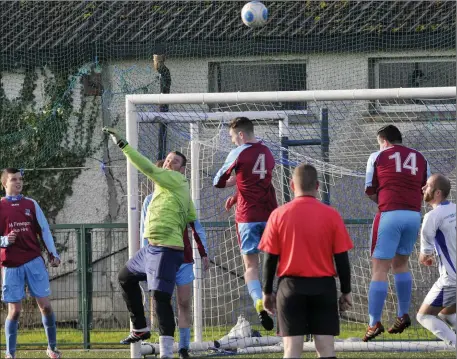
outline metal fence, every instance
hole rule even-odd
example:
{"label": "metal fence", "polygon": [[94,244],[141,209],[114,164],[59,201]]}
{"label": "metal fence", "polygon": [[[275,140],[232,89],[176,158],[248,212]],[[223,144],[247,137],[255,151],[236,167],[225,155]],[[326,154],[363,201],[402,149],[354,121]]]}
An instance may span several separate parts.
{"label": "metal fence", "polygon": [[[53,225],[52,229],[63,264],[58,268],[49,268],[51,284],[53,308],[57,314],[59,337],[59,346],[66,346],[82,347],[87,349],[101,346],[108,347],[118,343],[129,327],[129,317],[119,289],[117,277],[118,272],[128,259],[128,243],[127,224],[123,223],[114,224],[74,224]],[[352,316],[345,325],[350,326],[356,323],[363,323],[367,315],[366,292],[370,281],[369,240],[371,220],[347,220],[346,225],[356,246],[351,252],[354,300]],[[28,295],[24,301],[20,322],[19,346],[39,345],[43,343],[45,338],[42,329],[41,316],[34,300]],[[206,228],[209,250],[209,255],[212,260],[212,271],[232,271],[229,276],[236,275],[238,286],[243,287],[241,262],[235,267],[237,271],[234,275],[232,269],[223,267],[217,262],[219,247],[218,240],[227,230],[227,223],[202,223]],[[411,261],[412,270],[415,281],[412,310],[418,309],[423,297],[437,276],[436,268],[420,268],[414,255]],[[386,312],[395,313],[395,301],[393,297],[386,303]],[[213,316],[214,307],[204,305],[203,318]],[[3,324],[6,314],[6,304],[2,304],[0,318]],[[210,279],[203,287],[209,295]],[[250,302],[246,296],[241,292],[241,301]]]}

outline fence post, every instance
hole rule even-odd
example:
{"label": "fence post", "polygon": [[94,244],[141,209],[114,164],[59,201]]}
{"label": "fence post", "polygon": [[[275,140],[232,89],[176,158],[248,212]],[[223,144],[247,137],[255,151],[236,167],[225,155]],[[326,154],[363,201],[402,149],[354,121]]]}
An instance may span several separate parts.
{"label": "fence post", "polygon": [[86,329],[84,333],[84,338],[85,349],[90,349],[90,332],[92,328],[92,319],[93,315],[92,308],[93,300],[92,302],[93,286],[93,279],[92,272],[93,274],[92,261],[92,229],[84,227],[84,236],[85,258],[86,258],[85,263],[86,290],[86,298],[85,325]]}
{"label": "fence post", "polygon": [[81,256],[83,244],[83,236],[82,225],[79,225],[75,230],[76,237],[77,253],[77,273],[78,295],[78,329],[83,330],[84,305],[83,302],[83,275],[84,261],[82,256]]}
{"label": "fence post", "polygon": [[78,254],[79,283],[78,287],[80,295],[79,302],[79,310],[80,328],[82,329],[83,337],[83,349],[90,349],[90,332],[92,325],[92,263],[91,232],[91,228],[86,228],[84,224],[78,229],[80,234],[78,240]]}

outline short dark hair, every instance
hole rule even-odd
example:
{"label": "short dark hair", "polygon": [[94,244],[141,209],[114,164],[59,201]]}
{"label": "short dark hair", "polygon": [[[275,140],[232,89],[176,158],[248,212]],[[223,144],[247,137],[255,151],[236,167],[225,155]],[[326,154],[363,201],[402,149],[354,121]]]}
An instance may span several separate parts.
{"label": "short dark hair", "polygon": [[318,183],[318,176],[317,171],[315,167],[309,164],[301,164],[296,167],[293,174],[293,178],[295,186],[298,186],[301,191],[307,192],[315,190]]}
{"label": "short dark hair", "polygon": [[162,168],[165,161],[163,158],[162,160],[158,160],[156,163],[156,166],[160,168]]}
{"label": "short dark hair", "polygon": [[401,144],[402,142],[402,135],[400,131],[396,126],[392,125],[386,125],[378,130],[376,135],[388,141],[389,143],[396,144],[396,143]]}
{"label": "short dark hair", "polygon": [[230,129],[237,130],[244,132],[248,134],[253,134],[254,132],[254,125],[252,121],[246,117],[237,117],[232,120],[229,127]]}
{"label": "short dark hair", "polygon": [[170,152],[172,153],[180,157],[181,157],[182,161],[181,167],[185,167],[187,163],[187,159],[185,155],[182,153],[178,151],[174,151]]}
{"label": "short dark hair", "polygon": [[451,189],[451,183],[449,179],[443,175],[441,174],[434,174],[433,177],[434,177],[433,181],[434,185],[433,184],[434,190],[440,190],[442,193],[443,199],[445,199],[449,196]]}
{"label": "short dark hair", "polygon": [[12,167],[10,168],[6,168],[2,170],[1,177],[1,181],[3,182],[6,178],[8,174],[12,174],[21,173],[21,170],[17,168],[12,168]]}

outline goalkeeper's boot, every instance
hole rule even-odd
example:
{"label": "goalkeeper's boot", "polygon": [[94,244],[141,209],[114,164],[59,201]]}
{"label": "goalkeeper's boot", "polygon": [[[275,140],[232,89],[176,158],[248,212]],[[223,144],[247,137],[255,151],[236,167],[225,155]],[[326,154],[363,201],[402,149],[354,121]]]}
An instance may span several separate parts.
{"label": "goalkeeper's boot", "polygon": [[377,322],[373,327],[368,326],[367,330],[362,340],[365,342],[367,342],[373,339],[384,332],[385,330],[383,326],[380,322]]}
{"label": "goalkeeper's boot", "polygon": [[61,352],[56,349],[57,348],[52,349],[48,347],[46,352],[47,356],[51,359],[58,359],[62,358]]}
{"label": "goalkeeper's boot", "polygon": [[178,355],[179,353],[179,358],[185,359],[190,358],[190,356],[188,351],[189,350],[185,348],[181,348],[180,350],[179,348]]}
{"label": "goalkeeper's boot", "polygon": [[411,326],[411,320],[408,314],[404,314],[403,316],[399,317],[397,317],[393,326],[388,329],[389,334],[394,334],[401,333],[407,328]]}
{"label": "goalkeeper's boot", "polygon": [[269,330],[267,331],[273,330],[274,326],[274,324],[273,320],[266,311],[263,307],[263,303],[261,299],[258,299],[255,306],[260,321],[265,330]]}
{"label": "goalkeeper's boot", "polygon": [[129,335],[129,336],[119,342],[122,344],[130,344],[149,339],[151,336],[151,335],[150,331],[140,332],[132,331]]}

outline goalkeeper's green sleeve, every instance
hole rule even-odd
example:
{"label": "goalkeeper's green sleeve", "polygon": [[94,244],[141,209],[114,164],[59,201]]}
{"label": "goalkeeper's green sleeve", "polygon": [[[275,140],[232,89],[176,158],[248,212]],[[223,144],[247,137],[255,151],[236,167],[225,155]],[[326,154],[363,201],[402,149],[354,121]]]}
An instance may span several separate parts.
{"label": "goalkeeper's green sleeve", "polygon": [[128,160],[140,171],[157,184],[162,187],[171,190],[177,189],[182,187],[184,182],[188,182],[185,176],[179,172],[160,168],[153,164],[149,159],[127,144],[122,149]]}

